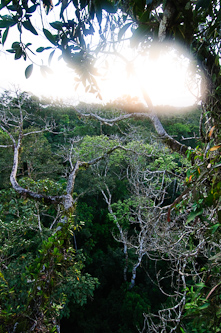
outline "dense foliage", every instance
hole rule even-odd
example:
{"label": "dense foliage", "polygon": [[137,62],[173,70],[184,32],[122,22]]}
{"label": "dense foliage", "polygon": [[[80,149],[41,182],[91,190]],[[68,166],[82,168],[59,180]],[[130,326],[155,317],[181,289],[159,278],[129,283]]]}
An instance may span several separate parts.
{"label": "dense foliage", "polygon": [[[145,330],[143,314],[157,314],[163,304],[164,309],[173,307],[174,291],[183,293],[183,285],[179,279],[179,270],[186,274],[185,302],[181,301],[182,309],[178,331],[190,331],[194,325],[196,331],[205,331],[207,327],[219,327],[219,298],[215,292],[219,290],[219,270],[216,264],[219,245],[219,223],[214,210],[209,208],[219,204],[220,184],[216,175],[216,158],[212,156],[214,148],[207,153],[211,166],[202,158],[203,147],[191,138],[195,150],[189,151],[188,160],[177,153],[168,154],[168,149],[153,137],[150,124],[145,121],[125,120],[116,128],[111,129],[106,125],[101,126],[97,120],[83,120],[73,108],[50,105],[44,106],[35,98],[22,94],[22,109],[25,115],[24,133],[30,133],[29,140],[25,137],[20,156],[17,176],[20,186],[26,189],[52,196],[62,195],[66,188],[71,160],[90,161],[104,155],[96,164],[81,169],[77,175],[73,195],[76,199],[74,208],[68,211],[68,222],[62,221],[62,204],[49,204],[43,200],[34,201],[25,195],[21,196],[9,187],[8,179],[13,159],[11,150],[1,149],[1,281],[1,330],[23,332],[32,329],[44,331],[57,331],[60,324],[62,332],[69,331],[73,324],[77,332],[95,332],[104,330],[108,332],[133,332],[138,329]],[[174,118],[175,126],[171,127],[171,119],[161,119],[171,135],[178,136],[185,132],[192,137],[197,128],[200,112]],[[2,98],[2,114],[15,124],[18,111],[15,107],[17,98],[7,93]],[[10,132],[1,131],[2,147],[10,143],[10,134],[17,137],[15,125]],[[53,128],[42,132],[42,119],[52,122]],[[109,105],[106,109],[93,105],[94,110],[100,109],[99,114],[114,113]],[[158,320],[147,317],[145,324],[157,327]],[[204,182],[202,187],[202,176],[206,179],[211,175],[212,188]],[[196,166],[191,164],[192,154],[196,161],[201,160]],[[173,322],[168,321],[167,327],[173,327]],[[84,110],[85,105],[77,107]],[[106,154],[112,149],[112,154]]]}

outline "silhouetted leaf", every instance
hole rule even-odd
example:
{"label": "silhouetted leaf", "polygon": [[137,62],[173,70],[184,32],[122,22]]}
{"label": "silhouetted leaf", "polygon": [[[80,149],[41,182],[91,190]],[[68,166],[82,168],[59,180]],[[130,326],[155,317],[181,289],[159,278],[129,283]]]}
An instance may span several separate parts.
{"label": "silhouetted leaf", "polygon": [[61,3],[62,4],[60,14],[60,18],[64,17],[63,16],[63,13],[66,8],[67,8],[68,4],[68,0],[62,0]]}
{"label": "silhouetted leaf", "polygon": [[130,22],[128,23],[121,28],[118,34],[118,41],[120,41],[127,30],[130,26],[131,26],[132,22]]}
{"label": "silhouetted leaf", "polygon": [[81,0],[81,8],[85,8],[88,3],[89,2],[85,0]]}
{"label": "silhouetted leaf", "polygon": [[17,6],[13,5],[10,5],[6,7],[11,11],[17,11]]}
{"label": "silhouetted leaf", "polygon": [[20,46],[17,50],[16,48],[15,56],[15,60],[16,60],[20,59],[23,54],[22,48]]}
{"label": "silhouetted leaf", "polygon": [[18,42],[13,42],[12,47],[13,49],[17,49],[20,48],[20,43]]}
{"label": "silhouetted leaf", "polygon": [[51,28],[53,28],[57,30],[62,30],[63,26],[63,23],[59,21],[56,21],[49,24],[53,27]]}
{"label": "silhouetted leaf", "polygon": [[10,53],[15,53],[15,50],[13,49],[7,49],[6,51]]}
{"label": "silhouetted leaf", "polygon": [[22,27],[21,22],[18,22],[17,27],[19,32],[22,33]]}
{"label": "silhouetted leaf", "polygon": [[7,1],[5,0],[3,0],[1,1],[0,10],[6,6],[11,2],[11,0]]}
{"label": "silhouetted leaf", "polygon": [[98,21],[100,27],[101,27],[102,19],[102,9],[100,5],[98,4],[100,3],[96,3],[95,10],[96,17]]}
{"label": "silhouetted leaf", "polygon": [[51,32],[46,29],[43,29],[43,32],[45,36],[52,44],[57,45],[55,36],[51,34]]}
{"label": "silhouetted leaf", "polygon": [[16,24],[17,22],[12,19],[4,19],[0,21],[0,28],[8,28]]}
{"label": "silhouetted leaf", "polygon": [[5,42],[6,41],[9,29],[8,27],[4,32],[3,34],[2,41],[3,46]]}
{"label": "silhouetted leaf", "polygon": [[44,47],[40,47],[36,49],[36,52],[40,53],[44,51],[46,49]]}
{"label": "silhouetted leaf", "polygon": [[34,4],[33,6],[29,7],[26,11],[26,13],[33,13],[36,9],[38,5],[39,4]]}
{"label": "silhouetted leaf", "polygon": [[25,71],[25,76],[27,80],[31,75],[33,70],[33,64],[32,64],[28,66]]}
{"label": "silhouetted leaf", "polygon": [[29,20],[22,22],[22,24],[26,30],[28,30],[34,34],[34,35],[38,35],[37,31],[35,29],[31,23],[31,21]]}

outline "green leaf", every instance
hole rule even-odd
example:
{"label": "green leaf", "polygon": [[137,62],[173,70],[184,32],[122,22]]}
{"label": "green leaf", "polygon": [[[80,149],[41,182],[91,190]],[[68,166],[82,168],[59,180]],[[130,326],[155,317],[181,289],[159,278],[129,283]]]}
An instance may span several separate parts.
{"label": "green leaf", "polygon": [[39,53],[44,51],[46,49],[44,47],[40,47],[36,49],[36,53],[37,51]]}
{"label": "green leaf", "polygon": [[12,0],[3,0],[1,1],[0,10],[9,4]]}
{"label": "green leaf", "polygon": [[[80,2],[82,10],[84,8],[85,8],[88,3],[88,1],[86,0],[81,0]],[[106,2],[105,0],[104,4]]]}
{"label": "green leaf", "polygon": [[120,41],[127,30],[130,26],[131,26],[132,22],[130,22],[128,23],[121,28],[118,34],[118,41]]}
{"label": "green leaf", "polygon": [[21,47],[17,49],[15,53],[15,60],[16,60],[20,59],[23,54],[22,48]]}
{"label": "green leaf", "polygon": [[20,49],[21,47],[20,48],[20,43],[18,42],[13,42],[12,47],[14,49]]}
{"label": "green leaf", "polygon": [[0,21],[0,28],[8,28],[16,24],[17,22],[12,19],[4,19]]}
{"label": "green leaf", "polygon": [[214,225],[210,228],[212,232],[212,234],[214,234],[220,226],[220,224],[218,223]]}
{"label": "green leaf", "polygon": [[203,209],[200,210],[194,211],[193,211],[190,213],[187,219],[186,224],[187,224],[195,219],[197,216],[202,215],[203,211]]}
{"label": "green leaf", "polygon": [[202,310],[208,308],[208,307],[210,304],[211,303],[207,303],[203,304],[203,305],[199,307],[199,310]]}
{"label": "green leaf", "polygon": [[7,5],[7,9],[9,9],[11,11],[17,11],[17,7],[13,5],[9,5],[8,7]]}
{"label": "green leaf", "polygon": [[151,11],[148,10],[144,11],[144,12],[141,16],[139,20],[141,20],[139,21],[143,23],[149,21],[150,16],[150,12]]}
{"label": "green leaf", "polygon": [[59,21],[56,21],[49,24],[53,27],[51,28],[53,28],[57,30],[62,30],[63,26],[63,23]]}
{"label": "green leaf", "polygon": [[33,70],[33,64],[32,64],[28,66],[25,71],[25,76],[27,80],[31,75]]}
{"label": "green leaf", "polygon": [[45,36],[52,44],[57,45],[55,36],[51,34],[51,32],[46,29],[43,29],[43,32]]}
{"label": "green leaf", "polygon": [[6,51],[10,53],[15,53],[15,50],[13,49],[7,49]]}
{"label": "green leaf", "polygon": [[34,34],[34,35],[38,35],[37,31],[35,29],[31,23],[31,21],[29,20],[22,22],[22,24],[26,30],[28,30]]}
{"label": "green leaf", "polygon": [[78,0],[73,0],[73,3],[76,8],[78,7]]}
{"label": "green leaf", "polygon": [[8,29],[7,27],[3,34],[2,40],[2,44],[3,46],[7,38],[9,30],[9,26]]}
{"label": "green leaf", "polygon": [[17,27],[18,31],[21,33],[22,33],[21,22],[18,22]]}
{"label": "green leaf", "polygon": [[100,27],[101,27],[102,19],[102,9],[101,5],[97,2],[95,7],[95,11],[96,17],[98,21]]}
{"label": "green leaf", "polygon": [[186,303],[185,305],[185,309],[192,309],[196,307],[193,303]]}
{"label": "green leaf", "polygon": [[38,47],[40,48],[36,49],[36,52],[40,53],[44,51],[45,50],[51,49],[51,47]]}
{"label": "green leaf", "polygon": [[26,13],[33,13],[36,9],[38,5],[39,4],[34,4],[33,6],[29,7],[26,11]]}
{"label": "green leaf", "polygon": [[55,247],[53,251],[53,252],[55,255],[59,253],[59,249]]}
{"label": "green leaf", "polygon": [[196,286],[200,289],[205,288],[207,286],[205,284],[201,282],[202,283],[197,283]]}

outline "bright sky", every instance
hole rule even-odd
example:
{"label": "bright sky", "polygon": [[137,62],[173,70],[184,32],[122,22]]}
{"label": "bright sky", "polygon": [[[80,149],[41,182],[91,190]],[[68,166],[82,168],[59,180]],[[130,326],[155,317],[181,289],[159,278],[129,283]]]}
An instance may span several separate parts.
{"label": "bright sky", "polygon": [[117,98],[123,95],[129,95],[133,97],[138,96],[142,101],[142,89],[146,90],[152,101],[153,105],[190,106],[197,102],[197,98],[199,98],[199,75],[195,76],[196,70],[193,60],[182,55],[182,49],[178,46],[174,46],[175,49],[169,51],[168,48],[161,46],[160,51],[158,46],[153,46],[150,54],[154,53],[154,56],[148,55],[142,56],[136,55],[135,51],[131,56],[129,50],[123,50],[123,54],[127,56],[127,60],[134,59],[129,66],[133,68],[133,72],[130,76],[124,62],[119,59],[111,60],[108,73],[106,78],[102,80],[102,88],[104,99],[113,98],[111,99]]}
{"label": "bright sky", "polygon": [[52,97],[54,99],[71,99],[75,103],[77,103],[79,99],[84,99],[84,92],[76,92],[74,88],[75,81],[75,77],[74,73],[67,68],[66,64],[60,61],[52,61],[50,68],[51,68],[54,74],[48,74],[46,78],[41,75],[40,69],[36,66],[34,66],[33,72],[29,79],[25,79],[25,69],[30,63],[25,62],[23,59],[17,60],[15,61],[11,55],[6,55],[0,54],[0,68],[1,72],[0,81],[0,88],[13,89],[14,86],[18,87],[22,90],[30,92],[38,96]]}
{"label": "bright sky", "polygon": [[[99,77],[98,81],[103,99],[103,103],[112,101],[124,95],[136,96],[142,99],[141,88],[145,89],[149,95],[154,105],[190,106],[196,102],[196,95],[199,95],[198,82],[190,81],[190,75],[195,71],[193,61],[185,59],[175,52],[162,52],[162,46],[161,50],[157,49],[154,56],[139,56],[135,53],[132,54],[129,50],[122,50],[124,55],[131,63],[133,67],[133,74],[129,75],[124,62],[120,59],[106,56],[99,60],[99,70],[107,75]],[[24,73],[26,67],[32,62],[21,59],[14,61],[14,55],[2,51],[0,54],[0,87],[9,89],[15,86],[19,86],[21,90],[29,91],[39,96],[40,95],[57,99],[69,99],[76,105],[79,101],[92,102],[100,102],[96,99],[94,94],[85,94],[83,87],[79,87],[77,91],[75,89],[75,75],[73,70],[69,69],[62,60],[58,61],[59,51],[56,51],[51,64],[53,74],[49,74],[46,79],[43,77],[38,67],[34,65],[34,70],[30,78],[26,79]],[[27,42],[31,41],[34,44],[32,50],[40,46],[48,46],[50,42],[45,41],[40,35],[36,37],[27,31]],[[20,39],[12,32],[18,29],[11,29],[6,44],[6,49],[11,47],[12,42]],[[37,54],[38,64],[41,57],[46,65],[50,50]],[[52,10],[49,19],[50,22],[57,20]],[[108,62],[108,68],[105,66]]]}

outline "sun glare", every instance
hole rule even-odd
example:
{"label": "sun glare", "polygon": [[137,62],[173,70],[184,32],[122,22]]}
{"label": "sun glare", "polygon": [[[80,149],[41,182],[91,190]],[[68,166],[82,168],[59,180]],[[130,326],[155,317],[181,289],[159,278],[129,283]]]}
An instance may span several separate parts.
{"label": "sun glare", "polygon": [[[100,57],[97,62],[97,66],[101,76],[96,78],[98,85],[99,85],[103,103],[112,102],[124,96],[134,97],[144,102],[142,91],[145,91],[149,96],[153,105],[190,106],[199,102],[200,98],[200,75],[197,73],[198,69],[189,55],[186,55],[184,50],[179,46],[170,44],[160,43],[149,46],[144,54],[143,49],[141,56],[138,51],[130,49],[128,41],[116,48],[121,55],[110,55],[107,54]],[[25,68],[32,62],[20,59],[19,62],[12,59],[12,55],[2,52],[0,66],[1,71],[0,86],[10,90],[10,85],[6,87],[7,83],[18,86],[23,90],[50,98],[57,99],[70,100],[76,104],[80,101],[100,103],[95,94],[85,93],[85,87],[82,85],[75,91],[75,73],[67,67],[63,60],[58,61],[59,52],[56,51],[51,64],[52,74],[46,74],[46,78],[42,77],[39,68],[41,67],[34,64],[34,72],[28,80],[24,76]],[[47,66],[49,53],[43,52],[38,54],[38,60]],[[7,39],[8,49],[17,36],[10,33]],[[54,17],[50,18],[56,21],[56,15],[60,16],[58,7],[57,10],[49,13]],[[41,39],[42,46],[47,46],[48,42],[39,34],[37,40]],[[34,36],[29,31],[25,31],[25,36],[28,40]],[[94,37],[98,44],[99,37],[98,32]],[[35,49],[35,41],[34,38],[32,48]],[[41,24],[36,20],[36,25]]]}
{"label": "sun glare", "polygon": [[[184,55],[184,52],[180,48],[170,47],[165,47],[165,50],[162,45],[155,48],[151,47],[145,55],[140,55],[136,54],[129,49],[123,49],[122,52],[123,57],[113,56],[106,56],[99,59],[97,66],[102,76],[96,77],[102,98],[102,103],[112,102],[125,96],[129,96],[137,99],[141,102],[145,103],[142,93],[143,89],[148,94],[154,106],[161,105],[168,105],[176,107],[187,107],[198,103],[200,99],[200,76],[197,72],[197,68],[191,58]],[[20,61],[20,67],[16,61],[10,61],[4,56],[1,62],[1,81],[12,83],[18,86],[23,90],[55,100],[61,99],[71,101],[74,105],[81,101],[89,103],[100,103],[95,94],[85,93],[85,89],[82,84],[75,91],[75,74],[72,70],[68,68],[64,62],[58,60],[54,57],[51,68],[53,72],[52,74],[47,74],[45,78],[41,75],[39,68],[35,65],[33,73],[29,79],[25,79],[24,73],[27,63]],[[124,56],[125,60],[121,60]]]}
{"label": "sun glare", "polygon": [[137,97],[143,101],[142,89],[149,95],[153,105],[168,105],[176,107],[186,107],[198,103],[200,96],[200,77],[190,57],[184,56],[180,49],[172,48],[159,49],[159,47],[153,47],[150,54],[135,56],[133,61],[126,63],[120,59],[117,60],[109,59],[109,69],[106,76],[100,83],[101,91],[104,100],[114,100],[124,95],[128,95],[131,97]]}
{"label": "sun glare", "polygon": [[51,98],[55,100],[62,99],[64,100],[72,98],[73,100],[76,99],[76,96],[74,88],[74,77],[73,72],[70,71],[64,63],[57,62],[51,66],[52,74],[46,74],[44,78],[40,72],[36,73],[36,77],[38,78],[35,83],[34,78],[30,78],[30,84],[34,83],[32,88],[33,92],[39,95]]}

